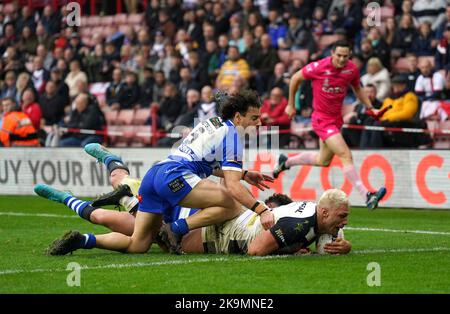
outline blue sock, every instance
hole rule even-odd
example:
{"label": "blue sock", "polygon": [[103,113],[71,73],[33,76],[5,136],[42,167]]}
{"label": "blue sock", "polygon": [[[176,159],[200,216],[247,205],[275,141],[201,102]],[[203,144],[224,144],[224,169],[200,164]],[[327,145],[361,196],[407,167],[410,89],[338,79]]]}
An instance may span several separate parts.
{"label": "blue sock", "polygon": [[171,230],[175,233],[183,235],[187,234],[189,232],[189,228],[187,224],[186,219],[178,219],[171,224]]}
{"label": "blue sock", "polygon": [[[75,212],[82,218],[88,219],[86,217],[86,215],[83,215],[83,212],[86,207],[90,206],[91,202],[80,200],[78,198],[71,196],[65,199],[63,203],[70,208]],[[89,215],[90,217],[90,212]]]}
{"label": "blue sock", "polygon": [[94,234],[90,233],[82,235],[84,236],[84,241],[85,242],[81,243],[81,248],[86,249],[91,249],[95,247],[96,245],[96,238]]}

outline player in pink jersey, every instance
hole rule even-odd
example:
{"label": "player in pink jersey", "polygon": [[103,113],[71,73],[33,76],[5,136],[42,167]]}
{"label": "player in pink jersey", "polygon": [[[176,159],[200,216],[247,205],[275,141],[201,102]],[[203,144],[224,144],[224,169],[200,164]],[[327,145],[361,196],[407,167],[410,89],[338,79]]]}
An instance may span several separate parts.
{"label": "player in pink jersey", "polygon": [[312,125],[315,132],[320,138],[320,152],[304,152],[289,158],[282,153],[278,158],[274,171],[275,179],[283,171],[295,165],[308,165],[328,167],[335,154],[340,158],[344,167],[344,174],[364,198],[369,209],[375,209],[379,202],[384,196],[387,190],[383,187],[375,192],[369,192],[362,182],[354,166],[351,152],[340,131],[343,124],[342,113],[342,107],[343,101],[349,87],[351,87],[359,101],[365,105],[367,109],[376,114],[370,101],[360,86],[359,72],[356,66],[349,59],[351,54],[350,45],[347,41],[337,41],[333,47],[331,56],[309,64],[296,73],[291,79],[289,90],[289,98],[286,112],[292,119],[296,112],[294,104],[295,95],[301,83],[305,80],[312,80],[313,95],[313,104]]}

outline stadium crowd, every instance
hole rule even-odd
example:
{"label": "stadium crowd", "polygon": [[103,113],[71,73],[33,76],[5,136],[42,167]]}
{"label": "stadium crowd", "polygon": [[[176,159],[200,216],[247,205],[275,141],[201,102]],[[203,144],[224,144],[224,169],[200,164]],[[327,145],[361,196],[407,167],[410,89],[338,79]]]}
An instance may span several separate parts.
{"label": "stadium crowd", "polygon": [[[290,77],[306,64],[329,55],[332,43],[339,39],[347,39],[353,43],[352,60],[359,68],[364,89],[375,107],[386,112],[377,119],[367,115],[350,91],[346,98],[343,112],[344,122],[364,126],[405,127],[436,129],[450,128],[450,0],[399,0],[369,1],[347,0],[239,0],[216,1],[194,0],[125,1],[127,13],[115,12],[116,1],[101,1],[99,15],[93,15],[91,1],[81,1],[83,14],[79,27],[69,27],[67,6],[58,1],[36,1],[43,4],[35,7],[27,1],[14,1],[0,5],[0,140],[2,146],[84,146],[89,143],[108,141],[109,145],[139,146],[150,145],[166,146],[173,143],[172,138],[163,137],[152,143],[147,136],[136,136],[143,131],[158,130],[161,134],[173,132],[186,133],[181,127],[192,127],[195,122],[218,115],[218,109],[211,96],[216,88],[232,93],[247,87],[256,90],[263,99],[262,121],[267,127],[278,126],[282,133],[281,145],[288,148],[296,144],[308,147],[318,147],[313,133],[294,130],[310,125],[312,94],[310,82],[303,82],[296,96],[297,117],[292,122],[285,112]],[[344,135],[350,147],[421,147],[450,148],[450,136],[435,134],[415,134],[345,129]],[[121,131],[123,135],[106,138],[102,135],[61,132],[63,128]],[[372,17],[368,2],[380,4],[380,17]]]}

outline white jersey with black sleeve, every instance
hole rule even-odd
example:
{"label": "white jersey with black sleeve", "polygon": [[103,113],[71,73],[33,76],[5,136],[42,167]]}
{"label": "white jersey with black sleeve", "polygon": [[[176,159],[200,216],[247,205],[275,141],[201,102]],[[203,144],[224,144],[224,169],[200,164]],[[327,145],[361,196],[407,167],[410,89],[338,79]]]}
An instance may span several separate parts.
{"label": "white jersey with black sleeve", "polygon": [[[307,247],[316,240],[316,204],[312,202],[292,202],[292,203],[272,209],[275,219],[275,225],[269,230],[279,245],[280,251],[276,253],[292,253],[297,251],[301,248]],[[255,239],[258,234],[264,230],[260,220],[260,216],[250,210],[244,210],[238,217],[219,225],[215,225],[202,228],[202,237],[205,253],[240,254],[245,254],[251,241]]]}

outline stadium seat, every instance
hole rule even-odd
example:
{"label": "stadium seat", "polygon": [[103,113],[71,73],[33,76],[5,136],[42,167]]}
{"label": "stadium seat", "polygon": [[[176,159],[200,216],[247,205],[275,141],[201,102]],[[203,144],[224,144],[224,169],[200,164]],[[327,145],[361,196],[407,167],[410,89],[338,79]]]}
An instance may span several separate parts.
{"label": "stadium seat", "polygon": [[406,72],[408,71],[408,68],[409,64],[408,59],[404,57],[405,58],[399,58],[396,62],[394,68],[397,73]]}
{"label": "stadium seat", "polygon": [[97,15],[93,15],[95,16],[89,16],[87,21],[87,25],[92,27],[96,27],[101,25],[101,17]]}
{"label": "stadium seat", "polygon": [[144,125],[144,124],[150,116],[150,108],[143,108],[136,110],[133,118],[133,122],[131,122],[135,125]]}
{"label": "stadium seat", "polygon": [[380,10],[381,16],[381,20],[384,21],[391,17],[394,17],[395,9],[394,7],[390,6],[382,6]]}
{"label": "stadium seat", "polygon": [[[135,136],[135,127],[132,125],[119,125],[121,126],[116,126],[113,128],[114,132],[120,133],[112,137],[115,139],[113,140],[114,146],[119,147],[126,147],[130,146],[130,144]],[[109,128],[108,132],[112,132],[111,128]]]}
{"label": "stadium seat", "polygon": [[152,142],[151,131],[151,126],[147,126],[141,125],[139,126],[135,126],[135,138],[137,139],[132,142],[136,144],[136,145],[140,145],[135,143],[137,143],[137,142],[144,146],[150,146]]}
{"label": "stadium seat", "polygon": [[319,50],[321,50],[328,46],[329,45],[337,41],[339,37],[339,35],[323,35],[321,36],[320,36],[317,43],[318,45]]}
{"label": "stadium seat", "polygon": [[100,24],[104,26],[110,26],[114,24],[114,16],[102,16],[100,20]]}
{"label": "stadium seat", "polygon": [[142,24],[144,18],[143,14],[129,14],[128,17],[128,22],[129,24],[133,24],[137,25],[138,24]]}
{"label": "stadium seat", "polygon": [[117,118],[119,111],[117,110],[107,110],[109,111],[104,111],[105,118],[108,126],[115,125],[117,124]]}
{"label": "stadium seat", "polygon": [[114,23],[117,25],[127,24],[127,14],[116,14],[114,17]]}
{"label": "stadium seat", "polygon": [[134,110],[132,109],[123,109],[119,111],[117,118],[117,124],[120,125],[131,125],[133,121],[134,115]]}
{"label": "stadium seat", "polygon": [[304,64],[307,64],[309,59],[309,50],[305,49],[301,49],[299,50],[292,50],[291,52],[290,61],[297,59],[301,59]]}
{"label": "stadium seat", "polygon": [[278,56],[281,62],[282,62],[287,66],[289,63],[291,59],[291,51],[287,50],[278,50]]}

